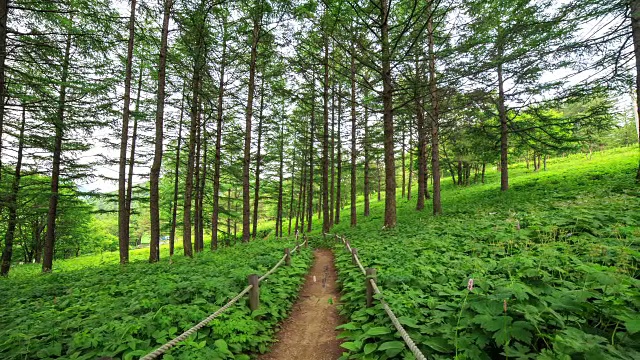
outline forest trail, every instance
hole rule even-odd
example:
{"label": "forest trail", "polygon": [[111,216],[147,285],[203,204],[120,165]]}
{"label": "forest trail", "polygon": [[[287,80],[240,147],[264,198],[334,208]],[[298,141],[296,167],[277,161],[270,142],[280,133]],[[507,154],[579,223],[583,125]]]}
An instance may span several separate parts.
{"label": "forest trail", "polygon": [[269,353],[260,356],[258,360],[296,360],[300,359],[329,360],[338,359],[342,353],[340,342],[336,337],[339,333],[335,328],[340,325],[340,321],[336,304],[339,294],[336,283],[337,275],[335,270],[333,253],[327,249],[315,249],[314,254],[314,263],[310,271],[306,276],[305,284],[289,318],[285,320],[277,336],[278,342],[273,345]]}

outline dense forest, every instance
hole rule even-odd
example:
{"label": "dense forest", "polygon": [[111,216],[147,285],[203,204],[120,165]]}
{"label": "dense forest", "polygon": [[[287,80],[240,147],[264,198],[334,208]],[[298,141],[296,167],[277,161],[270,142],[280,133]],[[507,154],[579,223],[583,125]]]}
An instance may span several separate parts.
{"label": "dense forest", "polygon": [[[534,203],[529,197],[519,205],[510,197],[530,190],[545,207],[553,190],[514,188],[513,172],[542,175],[570,161],[587,162],[604,154],[626,154],[625,167],[616,163],[592,181],[611,175],[621,182],[618,192],[637,191],[640,169],[640,0],[367,0],[226,0],[0,0],[0,240],[2,277],[22,279],[28,271],[11,275],[21,267],[56,273],[56,264],[78,257],[78,268],[100,264],[116,250],[121,272],[128,267],[144,273],[156,265],[139,264],[142,257],[166,270],[173,263],[185,277],[206,258],[208,271],[238,270],[224,259],[244,256],[236,245],[246,246],[247,256],[258,256],[260,240],[340,231],[377,240],[360,244],[373,254],[384,253],[379,244],[395,241],[399,230],[431,221],[455,228],[449,216],[465,217],[461,204],[475,210],[476,202],[455,201],[462,190],[491,189],[475,200],[490,209],[492,199],[506,206],[500,212]],[[637,228],[628,270],[637,294]],[[107,282],[119,276],[113,269],[84,280],[84,286]],[[283,285],[283,305],[293,301],[301,279]],[[456,358],[498,358],[499,350],[459,355],[456,329]],[[612,344],[621,323],[600,319]],[[458,252],[467,239],[457,244],[423,246],[437,251]],[[290,273],[300,278],[311,262],[307,253]],[[342,271],[349,259],[337,257],[342,282],[353,281]],[[452,357],[451,342],[433,350]],[[552,348],[542,335],[533,349]],[[275,255],[260,257],[259,266],[270,264]],[[58,283],[52,278],[38,281],[52,288]],[[551,186],[570,193],[560,179]],[[499,356],[519,357],[513,348]],[[278,246],[266,241],[263,249],[273,251]],[[352,317],[359,306],[346,302]],[[269,319],[274,327],[286,312]],[[224,273],[216,273],[216,282],[225,283]],[[43,359],[60,351],[38,354]],[[147,350],[154,342],[136,345]],[[411,242],[418,254],[424,247]],[[231,351],[241,353],[246,343]],[[0,356],[10,345],[2,343]],[[598,192],[596,185],[583,191]],[[513,224],[517,215],[506,215]],[[442,272],[453,265],[442,263]]]}

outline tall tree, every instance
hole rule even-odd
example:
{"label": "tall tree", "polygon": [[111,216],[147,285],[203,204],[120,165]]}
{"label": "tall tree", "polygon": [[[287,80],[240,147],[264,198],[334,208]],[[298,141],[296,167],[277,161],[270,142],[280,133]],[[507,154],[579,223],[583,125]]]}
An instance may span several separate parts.
{"label": "tall tree", "polygon": [[126,264],[129,260],[129,227],[130,213],[126,203],[126,174],[127,152],[129,133],[130,103],[130,98],[132,75],[133,55],[135,32],[135,22],[136,0],[131,0],[130,8],[129,27],[129,36],[127,48],[127,54],[125,70],[124,95],[121,136],[119,165],[118,192],[118,227],[120,259],[120,264]]}
{"label": "tall tree", "polygon": [[163,20],[161,34],[161,38],[158,69],[158,83],[155,126],[155,134],[154,157],[150,173],[150,216],[151,228],[150,251],[149,261],[153,263],[159,261],[160,255],[160,218],[159,195],[159,182],[162,159],[163,149],[164,111],[165,101],[166,65],[168,42],[168,35],[169,21],[173,0],[164,0]]}
{"label": "tall tree", "polygon": [[263,0],[253,9],[251,16],[253,26],[252,28],[250,56],[248,88],[245,118],[245,129],[244,150],[242,179],[243,183],[243,196],[242,219],[243,223],[242,234],[242,242],[248,242],[250,238],[250,173],[251,151],[251,131],[253,112],[253,102],[255,90],[255,78],[258,46],[260,38],[261,32],[263,13]]}

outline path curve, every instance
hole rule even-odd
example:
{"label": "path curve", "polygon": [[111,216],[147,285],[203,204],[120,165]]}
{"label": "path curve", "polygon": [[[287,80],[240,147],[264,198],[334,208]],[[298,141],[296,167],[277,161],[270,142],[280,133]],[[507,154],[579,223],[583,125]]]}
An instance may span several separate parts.
{"label": "path curve", "polygon": [[340,332],[334,329],[341,323],[336,306],[339,296],[336,284],[337,275],[335,270],[333,253],[327,249],[316,249],[314,253],[314,263],[308,274],[299,298],[295,304],[289,318],[283,322],[281,329],[277,335],[278,342],[273,345],[270,352],[258,357],[259,360],[298,360],[302,359],[317,360],[336,360],[342,355],[341,341],[335,338]]}

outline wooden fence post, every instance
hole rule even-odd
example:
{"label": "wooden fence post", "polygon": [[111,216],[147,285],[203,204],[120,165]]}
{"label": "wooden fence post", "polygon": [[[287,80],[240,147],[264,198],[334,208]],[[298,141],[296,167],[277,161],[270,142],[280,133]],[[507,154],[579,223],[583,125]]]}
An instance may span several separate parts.
{"label": "wooden fence post", "polygon": [[370,281],[370,279],[377,280],[376,272],[376,268],[366,268],[366,280],[365,278],[366,284],[366,307],[372,307],[373,305],[373,299],[374,291]]}
{"label": "wooden fence post", "polygon": [[251,311],[258,309],[260,304],[259,295],[259,278],[257,274],[250,274],[248,278],[249,285],[253,285],[249,292],[249,306]]}
{"label": "wooden fence post", "polygon": [[352,248],[352,253],[351,251],[352,259],[352,264],[356,265],[357,250],[356,248]]}
{"label": "wooden fence post", "polygon": [[307,238],[306,233],[303,238],[304,240],[304,247],[307,248],[308,248],[308,236]]}
{"label": "wooden fence post", "polygon": [[291,265],[291,261],[290,250],[289,248],[285,248],[284,250],[285,256],[286,254],[285,260],[285,264],[286,266],[290,266]]}

